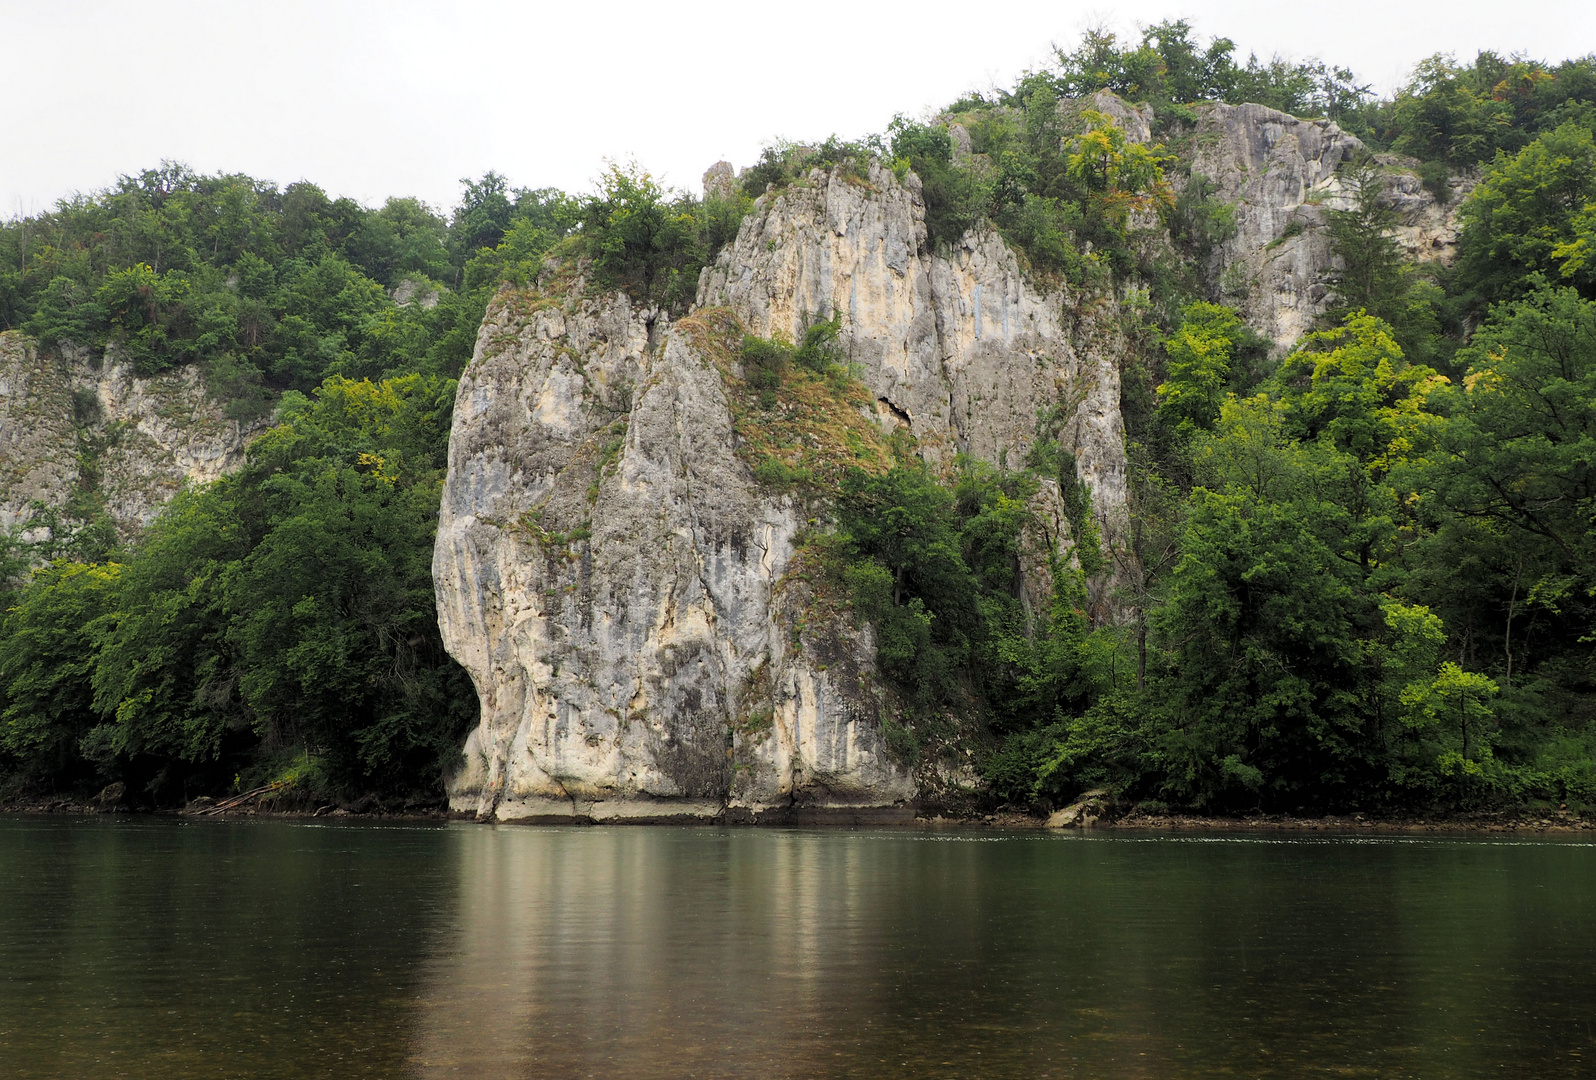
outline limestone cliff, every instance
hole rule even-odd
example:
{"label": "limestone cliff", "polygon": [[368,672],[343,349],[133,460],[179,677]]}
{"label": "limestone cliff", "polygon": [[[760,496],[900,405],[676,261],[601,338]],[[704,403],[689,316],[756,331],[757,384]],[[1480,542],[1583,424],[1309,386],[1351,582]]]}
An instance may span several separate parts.
{"label": "limestone cliff", "polygon": [[[904,427],[927,462],[947,471],[961,452],[989,462],[1023,459],[1046,415],[1091,492],[1100,530],[1111,544],[1128,512],[1118,363],[1125,350],[1113,297],[1040,291],[996,233],[976,230],[937,250],[928,242],[918,179],[877,165],[816,170],[758,199],[734,239],[701,273],[694,312],[679,320],[588,289],[577,268],[550,272],[537,291],[504,291],[491,307],[459,387],[434,565],[443,640],[476,681],[482,714],[449,792],[454,808],[494,819],[772,818],[801,813],[903,812],[932,786],[969,779],[957,759],[909,768],[891,749],[897,703],[874,673],[872,636],[807,573],[805,530],[825,529],[825,508],[759,483],[753,472],[735,349],[715,346],[716,335],[799,338],[815,318],[841,317],[840,346],[864,393],[851,420],[880,435]],[[1362,147],[1331,123],[1299,120],[1258,106],[1201,106],[1186,162],[1236,208],[1237,233],[1213,257],[1211,284],[1283,349],[1330,304],[1335,268],[1322,212],[1348,202],[1336,170]],[[1399,162],[1386,162],[1387,195],[1403,214],[1403,242],[1428,257],[1447,258],[1456,222]],[[1043,600],[1045,554],[1070,542],[1057,491],[1044,490],[1037,506],[1048,526],[1021,564],[1026,601]],[[1152,138],[1153,112],[1100,94],[1090,103],[1140,142]],[[955,159],[980,168],[963,129],[952,132]],[[733,180],[728,166],[706,174],[706,189],[724,194]],[[1100,616],[1112,613],[1106,580],[1094,594]]]}
{"label": "limestone cliff", "polygon": [[0,528],[15,529],[27,540],[47,540],[49,528],[28,523],[40,518],[40,507],[68,517],[76,495],[86,494],[100,502],[125,539],[135,535],[186,482],[205,483],[241,465],[247,440],[262,426],[228,419],[219,404],[208,396],[198,369],[191,365],[142,379],[112,354],[101,357],[71,347],[41,352],[32,340],[15,331],[0,332]]}
{"label": "limestone cliff", "polygon": [[505,292],[491,308],[459,387],[434,565],[443,640],[474,678],[483,709],[450,801],[485,818],[761,818],[803,813],[907,812],[919,786],[888,744],[895,703],[875,677],[871,634],[813,590],[802,572],[806,504],[760,486],[743,454],[728,388],[737,375],[707,344],[716,325],[796,337],[809,317],[843,315],[842,349],[875,404],[855,420],[881,430],[906,425],[929,462],[948,466],[958,451],[989,460],[1024,453],[1035,439],[1039,411],[1061,408],[1062,433],[1108,527],[1124,515],[1124,465],[1113,311],[1033,290],[997,236],[969,234],[952,253],[929,249],[917,183],[874,165],[865,176],[821,170],[759,200],[734,241],[702,275],[696,313],[676,324],[617,295],[588,296],[581,279],[531,295]]}
{"label": "limestone cliff", "polygon": [[[1366,151],[1361,141],[1327,120],[1303,120],[1254,103],[1236,106],[1215,103],[1197,106],[1198,120],[1190,163],[1192,176],[1205,176],[1217,186],[1216,198],[1235,206],[1236,233],[1218,251],[1209,270],[1217,297],[1240,308],[1254,329],[1287,350],[1334,301],[1335,262],[1324,212],[1352,205],[1340,169]],[[1444,204],[1425,188],[1404,159],[1383,154],[1377,158],[1384,198],[1398,213],[1397,238],[1412,259],[1449,262],[1454,253],[1458,230],[1457,211],[1473,182],[1469,176],[1454,177]]]}

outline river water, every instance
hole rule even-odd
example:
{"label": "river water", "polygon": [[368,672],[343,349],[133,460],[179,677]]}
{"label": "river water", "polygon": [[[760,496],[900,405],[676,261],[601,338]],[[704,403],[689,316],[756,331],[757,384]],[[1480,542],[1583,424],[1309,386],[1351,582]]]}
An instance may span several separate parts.
{"label": "river water", "polygon": [[559,828],[0,816],[0,1075],[6,1078],[439,1077],[1346,1077],[1596,1077],[1596,844],[1558,840],[1076,834],[619,827]]}

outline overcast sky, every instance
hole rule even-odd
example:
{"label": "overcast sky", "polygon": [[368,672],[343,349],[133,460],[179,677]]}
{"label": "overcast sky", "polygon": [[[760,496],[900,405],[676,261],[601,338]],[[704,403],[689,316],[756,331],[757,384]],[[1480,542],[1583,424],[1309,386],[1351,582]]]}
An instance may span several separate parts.
{"label": "overcast sky", "polygon": [[895,112],[917,114],[1046,62],[1051,42],[1072,43],[1085,26],[1105,24],[1127,31],[1168,18],[1188,18],[1202,36],[1232,37],[1239,52],[1325,58],[1389,92],[1423,56],[1446,51],[1467,59],[1482,48],[1555,60],[1596,51],[1596,1],[1342,0],[1310,6],[1285,0],[1136,1],[1115,5],[1044,2],[875,3],[867,0],[612,3],[360,2],[278,0],[127,3],[86,0],[0,0],[5,99],[0,108],[0,217],[37,212],[74,191],[91,191],[168,158],[205,172],[238,171],[285,184],[304,178],[374,206],[390,195],[415,195],[443,209],[455,204],[461,178],[496,169],[518,186],[587,189],[607,158],[636,159],[668,182],[697,190],[703,169],[722,158],[744,166],[773,138],[855,137],[883,129]]}

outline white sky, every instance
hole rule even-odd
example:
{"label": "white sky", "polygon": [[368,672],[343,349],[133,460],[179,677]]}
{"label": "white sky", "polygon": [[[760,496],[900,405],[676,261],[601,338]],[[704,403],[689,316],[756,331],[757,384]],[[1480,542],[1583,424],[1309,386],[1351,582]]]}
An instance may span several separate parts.
{"label": "white sky", "polygon": [[895,112],[918,114],[1046,61],[1051,41],[1073,44],[1083,26],[1105,23],[1122,29],[1185,16],[1203,38],[1221,33],[1237,42],[1239,55],[1320,56],[1388,92],[1422,56],[1448,51],[1468,59],[1481,47],[1556,61],[1596,50],[1596,2],[1589,0],[1341,0],[1311,5],[1283,0],[1133,0],[1115,5],[1032,0],[902,3],[838,0],[577,3],[319,0],[145,0],[0,0],[0,218],[38,212],[73,191],[91,191],[168,158],[205,172],[238,171],[285,184],[304,178],[374,206],[390,195],[415,195],[442,209],[454,205],[461,178],[496,169],[518,186],[587,189],[606,158],[635,158],[670,183],[697,190],[702,171],[721,157],[746,166],[772,138],[854,137],[883,129]]}

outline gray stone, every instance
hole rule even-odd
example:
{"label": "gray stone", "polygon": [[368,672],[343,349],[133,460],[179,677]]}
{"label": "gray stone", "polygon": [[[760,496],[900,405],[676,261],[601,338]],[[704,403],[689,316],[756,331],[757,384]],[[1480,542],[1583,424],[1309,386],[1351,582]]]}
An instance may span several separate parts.
{"label": "gray stone", "polygon": [[[579,278],[562,291],[502,294],[490,308],[458,392],[434,566],[443,640],[476,681],[483,713],[449,789],[452,806],[485,818],[551,820],[778,819],[887,813],[900,816],[927,785],[945,790],[975,783],[967,764],[938,761],[912,775],[884,738],[898,705],[874,672],[874,640],[846,614],[817,614],[806,579],[790,574],[808,509],[760,488],[740,457],[721,371],[695,347],[689,328],[615,294],[593,297]],[[751,334],[800,336],[808,318],[841,313],[846,360],[876,398],[881,427],[908,425],[931,464],[947,469],[961,450],[992,462],[1030,449],[1039,409],[1064,405],[1063,436],[1108,525],[1124,517],[1124,446],[1118,409],[1117,328],[1112,303],[1036,292],[995,233],[972,234],[942,256],[928,250],[918,183],[873,165],[865,179],[814,169],[801,183],[763,197],[700,282],[697,312],[729,309]],[[1067,546],[1069,533],[1056,488],[1041,493],[1042,545]],[[1045,549],[1030,552],[1027,591],[1046,611]]]}
{"label": "gray stone", "polygon": [[1106,790],[1094,789],[1084,793],[1068,806],[1051,814],[1046,822],[1046,827],[1052,829],[1079,828],[1089,828],[1112,809],[1112,798]]}
{"label": "gray stone", "polygon": [[971,137],[967,129],[962,124],[955,122],[948,125],[948,131],[952,160],[955,164],[962,165],[968,163],[973,153],[973,145]]}
{"label": "gray stone", "polygon": [[198,366],[187,365],[143,379],[112,352],[100,357],[69,345],[42,353],[33,340],[15,331],[0,332],[0,528],[16,528],[23,539],[45,540],[48,529],[28,526],[37,516],[34,502],[59,510],[66,506],[79,482],[80,454],[94,461],[106,510],[126,540],[135,536],[185,483],[207,483],[242,465],[247,443],[266,426],[266,418],[243,424],[226,416],[220,403],[209,398]]}
{"label": "gray stone", "polygon": [[407,277],[390,292],[390,296],[398,306],[403,307],[416,302],[423,310],[432,310],[439,303],[442,287],[422,277]]}
{"label": "gray stone", "polygon": [[[1289,349],[1336,300],[1332,285],[1338,270],[1323,212],[1352,206],[1339,170],[1366,152],[1362,142],[1329,120],[1303,120],[1258,104],[1230,105],[1211,103],[1194,106],[1199,116],[1191,171],[1216,183],[1216,198],[1234,205],[1237,234],[1218,250],[1208,271],[1217,299],[1240,308],[1251,326],[1283,350]],[[1443,207],[1419,182],[1414,162],[1381,156],[1383,198],[1398,211],[1399,224],[1393,235],[1412,258],[1449,263],[1455,253],[1458,208],[1474,180],[1468,174],[1454,178],[1451,197]]]}
{"label": "gray stone", "polygon": [[735,195],[737,185],[733,167],[728,161],[718,161],[704,173],[702,180],[704,199],[729,199]]}

